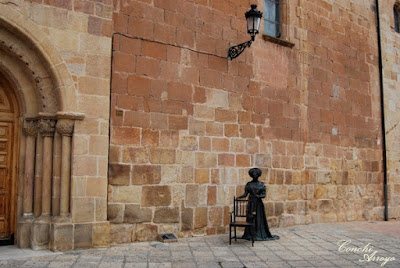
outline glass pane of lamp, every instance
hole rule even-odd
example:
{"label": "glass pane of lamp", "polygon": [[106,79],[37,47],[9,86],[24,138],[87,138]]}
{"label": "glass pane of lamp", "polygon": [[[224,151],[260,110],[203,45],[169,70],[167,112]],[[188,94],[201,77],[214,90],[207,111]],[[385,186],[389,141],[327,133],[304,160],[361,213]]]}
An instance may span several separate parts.
{"label": "glass pane of lamp", "polygon": [[254,28],[256,31],[257,33],[259,30],[261,18],[256,17],[254,20]]}
{"label": "glass pane of lamp", "polygon": [[253,17],[249,17],[248,19],[247,17],[247,27],[248,33],[254,32],[252,31],[254,28],[253,21]]}

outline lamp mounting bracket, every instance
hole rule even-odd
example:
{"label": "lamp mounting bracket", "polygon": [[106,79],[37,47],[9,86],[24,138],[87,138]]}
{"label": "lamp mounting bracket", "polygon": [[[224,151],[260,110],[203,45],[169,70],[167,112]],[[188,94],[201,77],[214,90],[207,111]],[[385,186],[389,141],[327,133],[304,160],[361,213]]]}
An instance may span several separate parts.
{"label": "lamp mounting bracket", "polygon": [[231,60],[232,60],[237,57],[244,51],[246,47],[250,47],[253,41],[253,37],[252,40],[250,40],[246,42],[230,47],[228,51],[228,59]]}

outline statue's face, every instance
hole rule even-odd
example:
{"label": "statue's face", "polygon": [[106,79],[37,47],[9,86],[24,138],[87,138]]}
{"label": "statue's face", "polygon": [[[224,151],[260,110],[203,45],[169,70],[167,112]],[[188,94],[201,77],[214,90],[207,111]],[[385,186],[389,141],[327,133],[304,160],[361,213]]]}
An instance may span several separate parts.
{"label": "statue's face", "polygon": [[261,170],[255,168],[250,170],[249,171],[250,178],[251,177],[254,179],[256,179],[260,177],[261,175]]}
{"label": "statue's face", "polygon": [[256,179],[256,178],[260,177],[258,175],[258,172],[255,170],[252,170],[251,173],[251,177]]}

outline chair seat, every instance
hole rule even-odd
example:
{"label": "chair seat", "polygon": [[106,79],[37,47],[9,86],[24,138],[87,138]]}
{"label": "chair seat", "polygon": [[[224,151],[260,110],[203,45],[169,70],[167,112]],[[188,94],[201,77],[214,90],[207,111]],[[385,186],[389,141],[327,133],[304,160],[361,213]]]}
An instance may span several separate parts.
{"label": "chair seat", "polygon": [[252,226],[252,224],[245,221],[234,221],[236,222],[231,222],[230,225],[243,226],[243,227],[248,226]]}

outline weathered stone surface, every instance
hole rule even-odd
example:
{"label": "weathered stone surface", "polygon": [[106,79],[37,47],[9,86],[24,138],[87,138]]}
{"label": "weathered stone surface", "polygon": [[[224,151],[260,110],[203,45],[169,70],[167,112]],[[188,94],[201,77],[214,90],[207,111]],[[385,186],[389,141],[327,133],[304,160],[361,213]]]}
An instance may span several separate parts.
{"label": "weathered stone surface", "polygon": [[289,214],[296,214],[297,212],[297,208],[298,204],[297,201],[288,201],[286,202],[285,203],[285,212]]}
{"label": "weathered stone surface", "polygon": [[187,151],[193,151],[198,149],[198,145],[197,138],[196,136],[183,136],[181,137],[180,138],[180,144],[179,148],[182,150]]}
{"label": "weathered stone surface", "polygon": [[275,202],[274,207],[275,212],[274,216],[279,216],[284,213],[284,206],[283,202]]}
{"label": "weathered stone surface", "polygon": [[72,213],[72,220],[75,222],[90,222],[94,221],[95,215],[94,203],[94,199],[92,198],[72,198],[72,204],[71,209]]}
{"label": "weathered stone surface", "polygon": [[179,208],[177,207],[175,208],[156,208],[153,221],[155,223],[178,223],[179,221]]}
{"label": "weathered stone surface", "polygon": [[230,220],[230,216],[231,210],[230,206],[224,206],[224,225],[227,226],[229,225]]}
{"label": "weathered stone surface", "polygon": [[201,168],[210,168],[217,167],[217,154],[211,153],[196,153],[195,158],[196,163],[196,167]]}
{"label": "weathered stone surface", "polygon": [[110,164],[109,167],[109,183],[112,185],[129,185],[130,181],[130,166],[128,165],[114,164]]}
{"label": "weathered stone surface", "polygon": [[295,223],[295,219],[294,215],[290,214],[282,214],[279,218],[279,227],[282,228],[294,225]]}
{"label": "weathered stone surface", "polygon": [[223,207],[218,206],[216,207],[211,207],[209,210],[209,221],[211,226],[216,226],[216,227],[221,225],[223,221]]}
{"label": "weathered stone surface", "polygon": [[333,203],[331,199],[320,199],[322,200],[318,200],[318,209],[321,211],[326,212],[330,212],[333,207]]}
{"label": "weathered stone surface", "polygon": [[262,154],[256,154],[255,158],[255,162],[256,166],[261,168],[262,167],[271,167],[272,163],[272,159],[270,155]]}
{"label": "weathered stone surface", "polygon": [[175,162],[175,150],[169,149],[168,149],[155,148],[150,150],[150,162],[153,164],[174,164]]}
{"label": "weathered stone surface", "polygon": [[112,223],[121,223],[123,222],[124,212],[124,205],[122,204],[108,204],[107,215],[107,219]]}
{"label": "weathered stone surface", "polygon": [[189,166],[184,166],[186,167],[182,167],[180,176],[179,177],[179,182],[184,183],[192,183],[194,182],[193,167]]}
{"label": "weathered stone surface", "polygon": [[96,247],[101,247],[108,246],[110,243],[110,223],[108,222],[96,222],[98,223],[93,223],[93,238],[92,236],[93,246]]}
{"label": "weathered stone surface", "polygon": [[209,183],[210,179],[210,173],[209,169],[196,169],[195,172],[195,182],[200,184],[205,183]]}
{"label": "weathered stone surface", "polygon": [[53,223],[50,227],[50,239],[49,248],[54,251],[68,251],[73,249],[74,247],[73,236],[74,238],[73,233],[74,229],[72,224],[70,223]]}
{"label": "weathered stone surface", "polygon": [[124,223],[135,223],[150,222],[152,218],[152,210],[148,208],[140,208],[140,205],[134,204],[127,204],[125,205],[124,216]]}
{"label": "weathered stone surface", "polygon": [[107,200],[104,196],[104,198],[96,198],[95,201],[95,220],[98,221],[106,221],[107,219]]}
{"label": "weathered stone surface", "polygon": [[193,165],[194,161],[195,163],[194,156],[194,152],[190,151],[183,151],[177,150],[176,158],[176,162],[177,164],[188,165]]}
{"label": "weathered stone surface", "polygon": [[320,185],[316,184],[314,187],[314,198],[318,199],[322,198],[326,198],[327,196],[327,194],[328,190],[326,185]]}
{"label": "weathered stone surface", "polygon": [[202,228],[207,226],[208,220],[208,207],[197,207],[196,209],[195,207],[194,224],[194,228]]}
{"label": "weathered stone surface", "polygon": [[264,204],[265,208],[265,212],[267,217],[275,215],[274,214],[274,202],[267,202]]}
{"label": "weathered stone surface", "polygon": [[112,192],[111,196],[109,200],[112,202],[119,203],[140,203],[142,193],[141,189],[143,188],[140,186],[112,186]]}
{"label": "weathered stone surface", "polygon": [[166,184],[175,183],[179,181],[179,176],[180,176],[178,167],[174,165],[163,165],[161,168],[161,184]]}
{"label": "weathered stone surface", "polygon": [[148,163],[149,159],[149,157],[148,150],[145,148],[137,148],[127,147],[129,148],[124,148],[122,152],[122,160],[124,163],[143,164]]}
{"label": "weathered stone surface", "polygon": [[316,175],[317,183],[322,184],[326,184],[330,182],[331,182],[331,176],[332,176],[330,172],[317,172],[317,177]]}
{"label": "weathered stone surface", "polygon": [[146,224],[145,224],[137,226],[138,230],[136,233],[136,240],[139,241],[151,241],[156,239],[158,235],[158,228],[156,225]]}
{"label": "weathered stone surface", "polygon": [[130,224],[111,224],[110,229],[110,240],[114,243],[118,244],[123,243],[129,243],[131,242],[132,232],[132,225]]}
{"label": "weathered stone surface", "polygon": [[181,214],[181,220],[182,228],[181,226],[182,231],[189,230],[191,230],[193,227],[193,209],[191,208],[183,208]]}
{"label": "weathered stone surface", "polygon": [[216,186],[208,186],[207,189],[207,205],[215,205],[216,203]]}
{"label": "weathered stone surface", "polygon": [[301,199],[302,193],[302,189],[300,187],[296,186],[289,186],[288,189],[288,200],[297,200]]}
{"label": "weathered stone surface", "polygon": [[236,166],[239,167],[249,167],[250,165],[250,155],[240,154],[236,154]]}
{"label": "weathered stone surface", "polygon": [[93,246],[92,233],[93,229],[93,225],[90,223],[88,224],[75,224],[74,229],[74,248],[89,248]]}
{"label": "weathered stone surface", "polygon": [[173,195],[172,205],[175,206],[179,207],[182,203],[185,198],[185,185],[181,184],[175,184],[171,186],[172,190],[172,197]]}
{"label": "weathered stone surface", "polygon": [[142,191],[142,197],[141,202],[142,206],[169,206],[171,203],[171,191],[170,186],[143,186]]}
{"label": "weathered stone surface", "polygon": [[31,243],[31,231],[32,219],[26,219],[24,220],[20,220],[18,223],[18,230],[19,232],[17,233],[19,245],[22,248],[26,248],[30,247]]}
{"label": "weathered stone surface", "polygon": [[369,209],[371,209],[376,206],[376,200],[372,198],[364,198],[363,201],[364,208]]}
{"label": "weathered stone surface", "polygon": [[142,166],[135,165],[132,169],[132,184],[137,185],[153,184],[157,184],[160,183],[161,179],[161,167],[159,166],[154,166],[146,165]]}
{"label": "weathered stone surface", "polygon": [[195,184],[191,185],[187,184],[189,185],[186,185],[186,191],[185,202],[185,206],[197,206],[199,202],[199,186]]}

